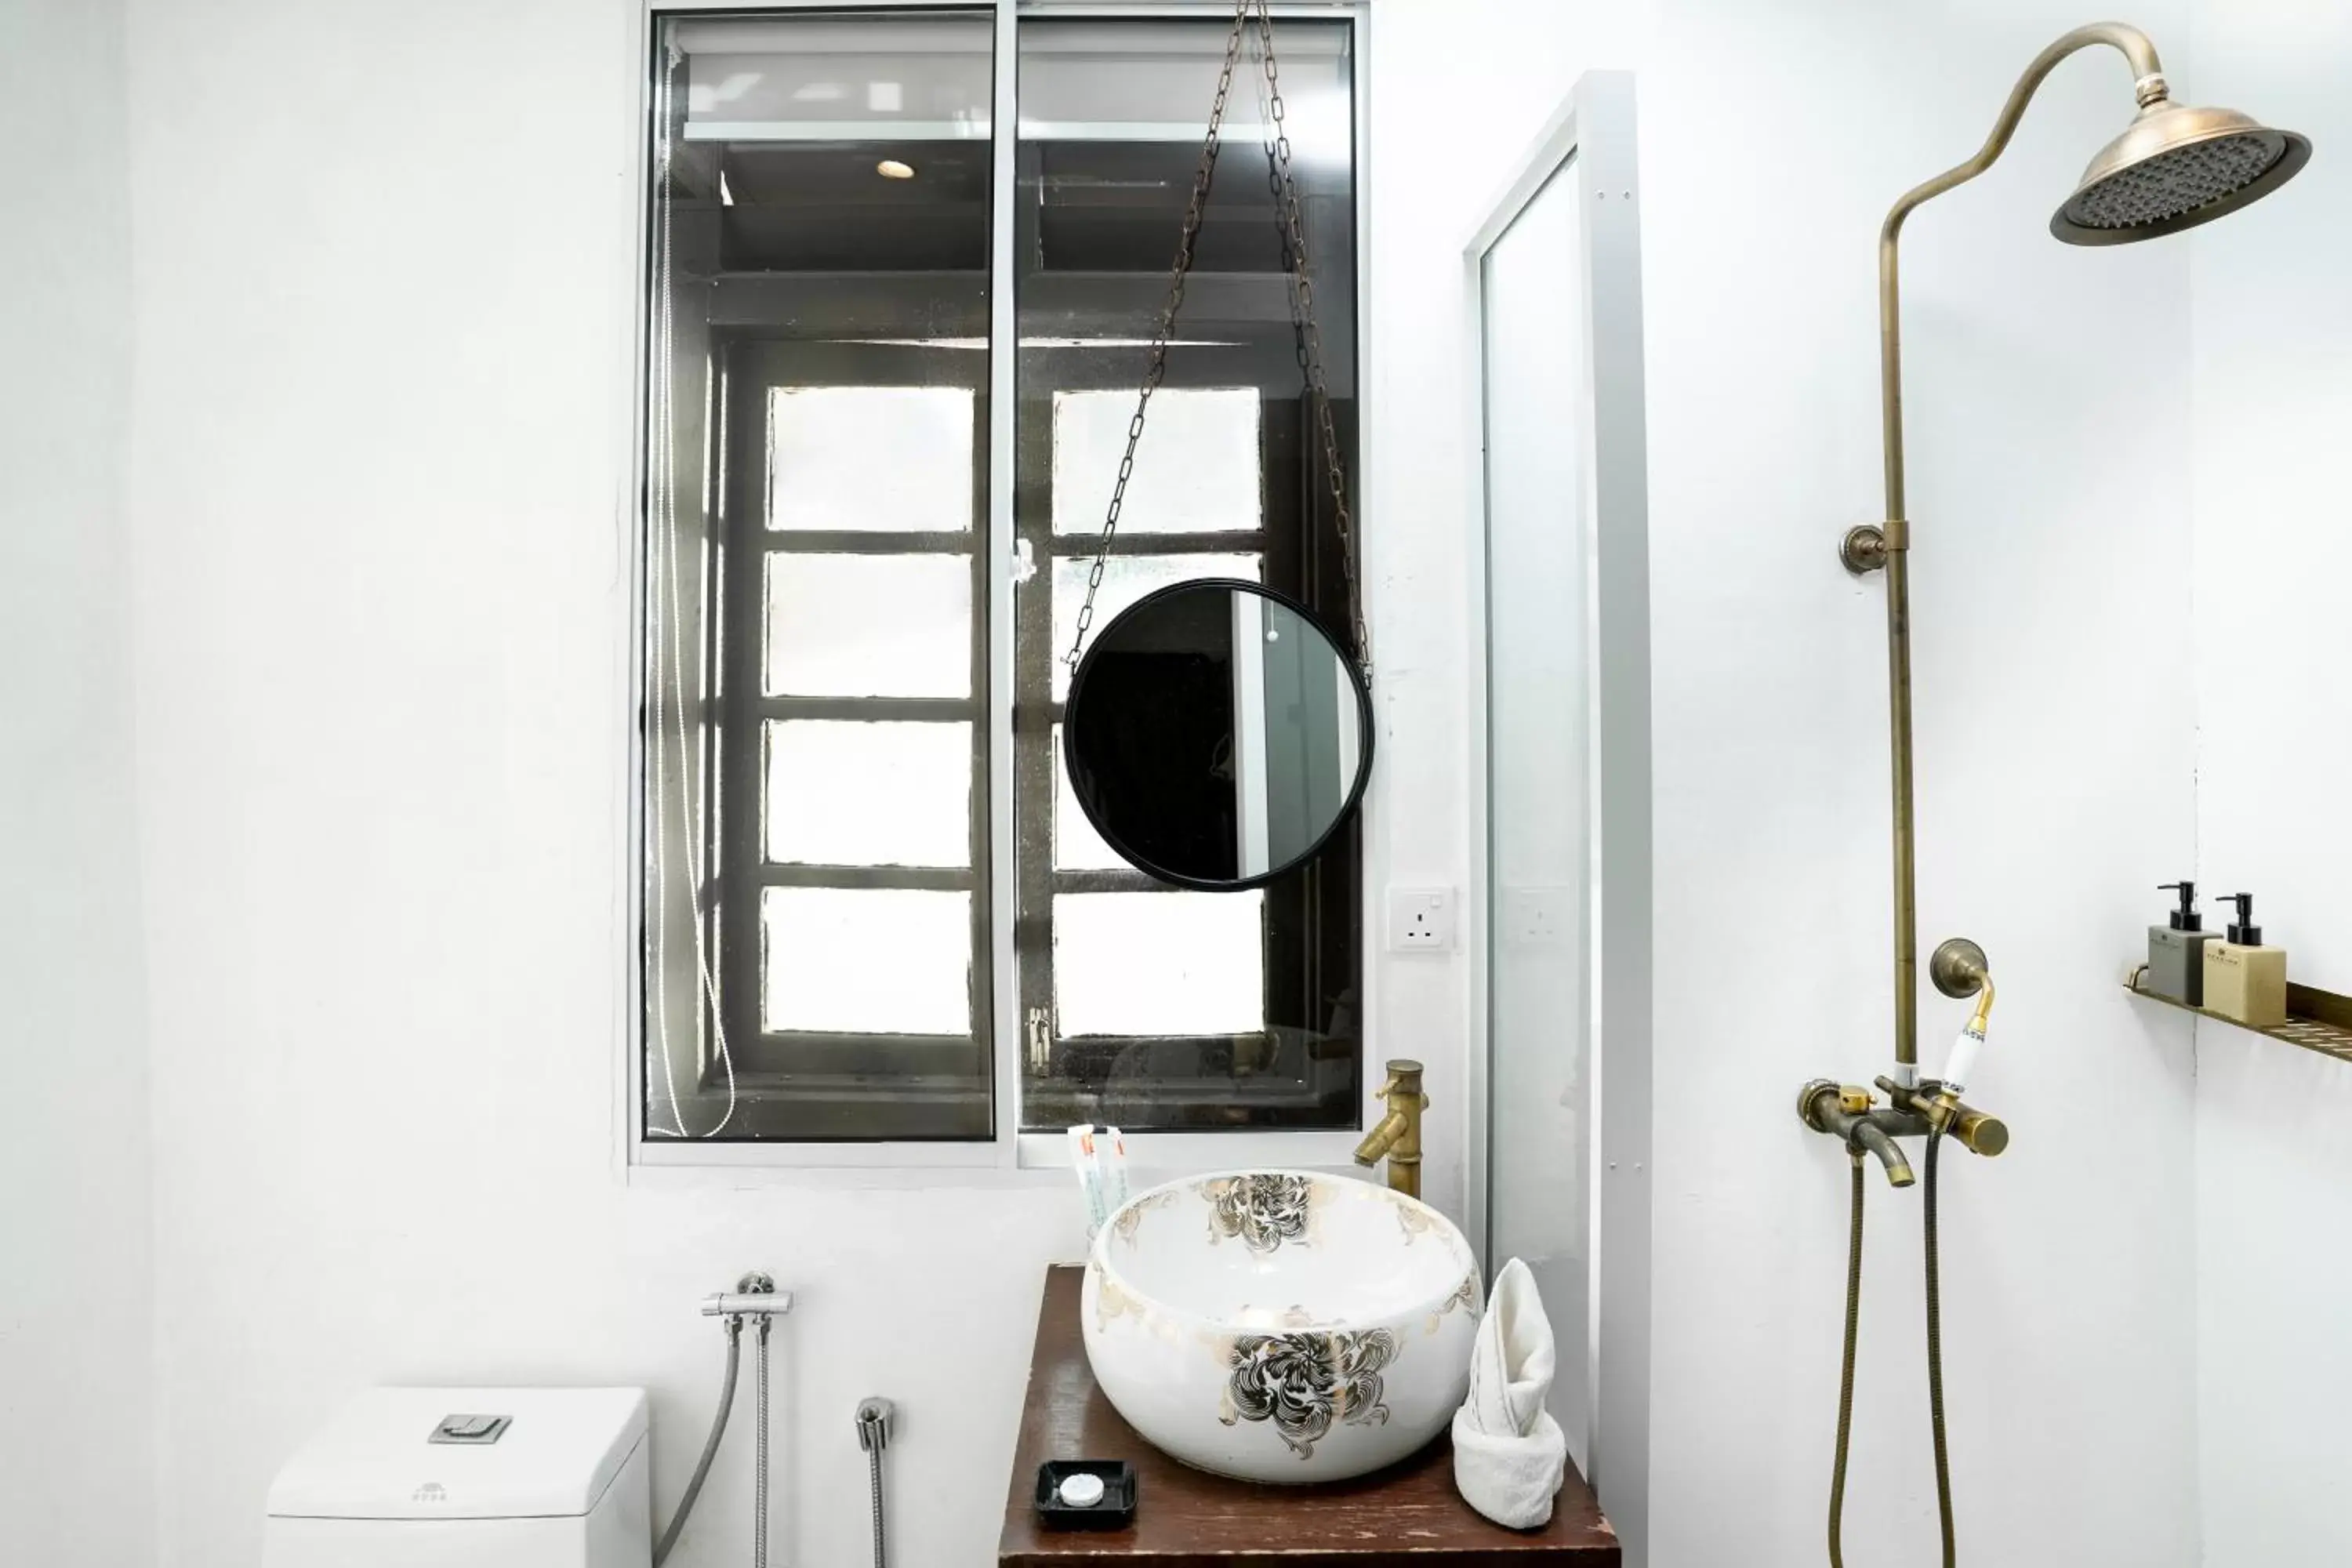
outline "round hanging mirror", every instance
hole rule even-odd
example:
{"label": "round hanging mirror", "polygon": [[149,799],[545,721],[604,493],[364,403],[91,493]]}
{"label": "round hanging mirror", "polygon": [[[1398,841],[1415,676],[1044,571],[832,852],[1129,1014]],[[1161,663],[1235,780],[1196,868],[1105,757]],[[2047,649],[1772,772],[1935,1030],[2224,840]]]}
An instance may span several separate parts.
{"label": "round hanging mirror", "polygon": [[1372,734],[1370,695],[1363,672],[1301,605],[1257,584],[1208,578],[1170,585],[1134,604],[1096,634],[1073,677],[1064,719],[1065,762],[1076,800],[1097,831],[1123,858],[1165,881],[1203,889],[1235,890],[1263,884],[1314,857],[1360,802],[1370,771]]}

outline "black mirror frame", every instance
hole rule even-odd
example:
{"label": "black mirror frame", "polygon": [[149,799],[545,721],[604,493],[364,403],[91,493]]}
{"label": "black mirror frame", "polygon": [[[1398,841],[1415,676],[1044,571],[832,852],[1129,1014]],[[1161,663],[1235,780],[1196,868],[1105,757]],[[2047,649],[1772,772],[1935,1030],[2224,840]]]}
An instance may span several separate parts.
{"label": "black mirror frame", "polygon": [[[1360,663],[1347,652],[1345,642],[1310,608],[1289,595],[1259,583],[1230,578],[1200,578],[1180,581],[1157,589],[1128,606],[1094,634],[1073,675],[1063,706],[1063,737],[1060,762],[1081,809],[1099,837],[1130,866],[1169,885],[1203,892],[1241,892],[1264,887],[1315,861],[1360,810],[1370,779],[1375,755],[1375,733],[1369,679]],[[1222,588],[1252,594],[1288,609],[1322,635],[1349,672],[1360,717],[1360,763],[1353,785],[1325,832],[1299,855],[1258,875],[1233,879],[1205,879],[1167,870],[1136,855],[1097,813],[1094,804],[1070,767],[1070,725],[1097,654],[1114,629],[1160,600],[1204,588]]]}

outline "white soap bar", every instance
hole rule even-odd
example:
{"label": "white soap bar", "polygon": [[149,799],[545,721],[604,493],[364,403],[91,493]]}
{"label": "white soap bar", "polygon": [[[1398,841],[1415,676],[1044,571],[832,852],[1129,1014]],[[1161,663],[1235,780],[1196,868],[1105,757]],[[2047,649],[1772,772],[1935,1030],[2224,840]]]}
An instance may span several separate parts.
{"label": "white soap bar", "polygon": [[1075,1507],[1091,1507],[1100,1502],[1105,1494],[1105,1484],[1099,1476],[1091,1473],[1080,1472],[1066,1477],[1060,1484],[1058,1494],[1063,1504]]}

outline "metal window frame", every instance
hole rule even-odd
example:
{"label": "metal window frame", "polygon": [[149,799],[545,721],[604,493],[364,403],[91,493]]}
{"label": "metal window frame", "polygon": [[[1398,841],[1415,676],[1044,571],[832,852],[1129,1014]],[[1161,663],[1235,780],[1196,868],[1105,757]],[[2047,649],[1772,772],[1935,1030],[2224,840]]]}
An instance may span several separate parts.
{"label": "metal window frame", "polygon": [[[1590,1478],[1625,1542],[1628,1564],[1646,1562],[1649,1529],[1653,1142],[1653,876],[1649,571],[1641,258],[1634,78],[1623,70],[1584,74],[1528,150],[1463,251],[1472,453],[1485,451],[1484,258],[1553,177],[1573,180],[1581,215],[1579,289],[1584,322],[1586,422],[1576,431],[1587,476],[1580,510],[1594,541],[1588,694],[1595,753],[1588,955],[1596,1128],[1589,1174],[1595,1285],[1591,1344],[1562,1350],[1590,1357],[1593,1394]],[[1468,900],[1470,1131],[1465,1163],[1469,1236],[1489,1269],[1492,936],[1489,803],[1486,481],[1484,461],[1471,463],[1465,521],[1470,561],[1471,896]]]}
{"label": "metal window frame", "polygon": [[[993,25],[992,128],[1014,133],[993,135],[991,204],[988,505],[981,556],[998,564],[988,575],[989,734],[1010,736],[1013,704],[1013,501],[1017,380],[1013,242],[1018,147],[1018,23],[1029,19],[1204,18],[1226,13],[1226,0],[624,0],[625,68],[639,96],[626,165],[635,172],[623,242],[635,258],[626,444],[633,457],[619,510],[632,623],[625,646],[627,916],[621,963],[625,994],[618,1031],[623,1067],[615,1080],[618,1174],[631,1184],[687,1188],[772,1183],[869,1186],[993,1182],[1026,1186],[1066,1178],[1067,1142],[1056,1134],[1018,1132],[1024,1054],[1014,931],[1017,877],[987,878],[995,1135],[989,1142],[845,1143],[647,1141],[644,1116],[648,1068],[643,1029],[645,748],[635,716],[645,702],[646,432],[650,266],[646,246],[653,98],[646,67],[659,24],[677,16],[749,13],[961,10],[990,14]],[[1139,1179],[1268,1163],[1309,1170],[1349,1170],[1358,1130],[1140,1133],[1127,1141]],[[1358,428],[1373,429],[1370,339],[1371,157],[1371,0],[1275,0],[1275,17],[1346,19],[1352,26]],[[1014,865],[1013,746],[992,744],[987,769],[990,855],[997,867]],[[1360,1110],[1369,1110],[1377,1079],[1379,970],[1367,942],[1362,973]],[[1363,922],[1370,931],[1386,855],[1375,831],[1383,783],[1375,775],[1363,800]],[[1378,515],[1378,495],[1359,476],[1358,528]]]}

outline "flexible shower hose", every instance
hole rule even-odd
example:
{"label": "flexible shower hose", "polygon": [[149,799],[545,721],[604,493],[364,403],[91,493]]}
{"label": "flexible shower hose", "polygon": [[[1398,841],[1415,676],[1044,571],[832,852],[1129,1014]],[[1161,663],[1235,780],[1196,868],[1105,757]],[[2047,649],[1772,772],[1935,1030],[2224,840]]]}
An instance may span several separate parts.
{"label": "flexible shower hose", "polygon": [[740,1318],[727,1319],[728,1350],[723,1385],[711,1428],[698,1461],[683,1493],[674,1517],[656,1546],[652,1561],[657,1568],[668,1558],[698,1498],[724,1434],[736,1391],[740,1364]]}
{"label": "flexible shower hose", "polygon": [[[1940,1331],[1940,1294],[1937,1210],[1940,1131],[1931,1131],[1927,1145],[1923,1222],[1926,1276],[1927,1348],[1935,1468],[1940,1524],[1943,1568],[1955,1568],[1956,1550],[1942,1382]],[[1842,1514],[1847,1473],[1857,1346],[1864,1234],[1865,1173],[1861,1151],[1851,1150],[1850,1238],[1839,1405],[1827,1532],[1830,1568],[1844,1568],[1842,1549]]]}
{"label": "flexible shower hose", "polygon": [[1865,1176],[1863,1153],[1858,1148],[1850,1150],[1851,1177],[1850,1230],[1843,1356],[1832,1476],[1827,1531],[1829,1562],[1832,1568],[1844,1568],[1842,1549],[1842,1514],[1847,1471],[1859,1321],[1859,1301],[1863,1254]]}
{"label": "flexible shower hose", "polygon": [[1941,1362],[1939,1269],[1937,1235],[1937,1158],[1943,1130],[1931,1129],[1927,1142],[1923,1201],[1926,1284],[1926,1335],[1936,1477],[1941,1533],[1943,1568],[1955,1568],[1955,1532],[1948,1466]]}

